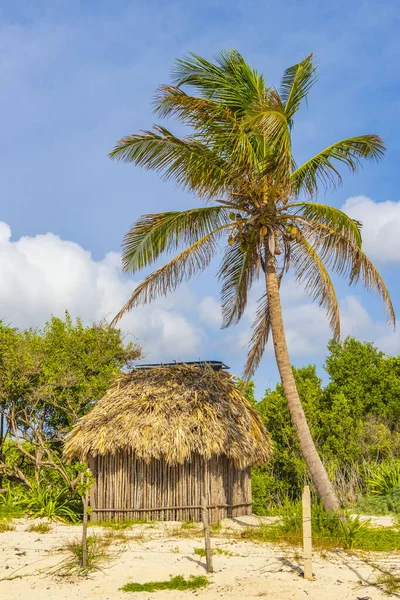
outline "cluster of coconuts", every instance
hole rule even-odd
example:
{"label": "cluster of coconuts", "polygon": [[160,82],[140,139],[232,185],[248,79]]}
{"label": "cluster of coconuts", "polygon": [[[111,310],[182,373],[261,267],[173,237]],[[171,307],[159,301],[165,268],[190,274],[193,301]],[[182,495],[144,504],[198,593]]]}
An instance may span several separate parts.
{"label": "cluster of coconuts", "polygon": [[[239,233],[236,235],[230,235],[228,239],[228,243],[231,247],[235,242],[239,242],[240,244],[239,250],[244,253],[248,247],[248,243],[245,235],[242,233],[243,229],[242,217],[240,213],[229,212],[229,216],[230,220],[237,221],[238,225]],[[292,225],[287,227],[286,230],[291,240],[301,241],[301,236],[298,230],[298,228]],[[267,217],[261,217],[261,221],[262,225],[259,231],[261,238],[265,238],[268,233],[268,228],[265,223]],[[281,252],[276,243],[275,250],[275,254],[280,254]]]}

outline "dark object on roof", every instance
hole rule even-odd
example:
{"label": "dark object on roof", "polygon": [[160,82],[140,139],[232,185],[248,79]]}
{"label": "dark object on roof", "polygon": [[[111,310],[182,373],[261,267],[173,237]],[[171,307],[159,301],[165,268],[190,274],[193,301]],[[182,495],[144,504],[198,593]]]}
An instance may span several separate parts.
{"label": "dark object on roof", "polygon": [[211,367],[214,371],[225,370],[229,370],[230,367],[224,364],[222,361],[211,360],[209,361],[203,361],[181,362],[160,363],[148,364],[140,364],[134,367],[136,369],[151,369],[159,367],[162,368],[166,367],[183,366],[187,365],[191,366],[195,366],[204,367],[207,365]]}

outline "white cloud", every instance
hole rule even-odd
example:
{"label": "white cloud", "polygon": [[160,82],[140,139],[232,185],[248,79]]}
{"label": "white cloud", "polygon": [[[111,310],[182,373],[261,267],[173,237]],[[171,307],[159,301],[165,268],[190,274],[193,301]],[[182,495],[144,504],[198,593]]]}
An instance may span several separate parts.
{"label": "white cloud", "polygon": [[[10,241],[11,229],[6,223],[0,222],[0,319],[17,327],[42,326],[51,314],[62,316],[67,308],[73,317],[79,316],[87,323],[114,316],[118,309],[126,302],[136,283],[123,278],[120,269],[120,254],[109,252],[103,260],[97,261],[92,258],[91,254],[74,242],[63,240],[51,233]],[[137,337],[151,360],[186,359],[197,356],[203,340],[203,333],[194,327],[185,315],[185,309],[192,306],[196,297],[183,285],[177,292],[148,306],[132,311],[121,320],[121,329]]]}
{"label": "white cloud", "polygon": [[[120,269],[120,254],[111,252],[102,260],[97,261],[79,245],[50,233],[33,237],[24,237],[12,242],[10,227],[0,221],[0,319],[17,327],[42,326],[51,314],[62,317],[67,308],[73,317],[79,316],[87,323],[113,317],[129,296],[137,282],[123,278]],[[208,357],[211,353],[229,360],[235,359],[244,363],[246,346],[251,336],[251,326],[257,307],[257,300],[263,293],[263,282],[258,282],[250,292],[248,307],[239,326],[220,331],[221,313],[219,301],[215,296],[198,297],[184,284],[176,292],[149,305],[130,312],[121,321],[122,330],[138,339],[143,346],[149,361],[168,360],[188,360]],[[318,360],[324,355],[326,344],[331,336],[325,314],[317,305],[312,303],[302,288],[289,278],[282,285],[282,307],[289,350],[293,359]],[[353,335],[360,339],[374,341],[382,350],[395,354],[400,346],[400,334],[392,332],[383,321],[375,322],[355,296],[348,296],[341,301],[342,337]],[[272,356],[273,348],[270,342],[266,353]],[[202,330],[202,326],[206,327],[207,334]]]}
{"label": "white cloud", "polygon": [[211,296],[207,296],[199,303],[199,318],[201,322],[207,325],[211,326],[220,327],[222,323],[222,319],[221,306],[219,301],[215,297]]}
{"label": "white cloud", "polygon": [[362,222],[362,234],[364,247],[367,254],[372,259],[383,262],[400,262],[400,202],[388,201],[380,202],[376,202],[365,196],[362,195],[348,198],[341,209],[350,216]]}

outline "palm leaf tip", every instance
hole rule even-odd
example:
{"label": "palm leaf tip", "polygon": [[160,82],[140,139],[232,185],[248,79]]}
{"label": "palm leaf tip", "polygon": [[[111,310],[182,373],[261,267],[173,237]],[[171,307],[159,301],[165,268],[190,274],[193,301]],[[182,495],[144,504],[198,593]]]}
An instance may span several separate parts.
{"label": "palm leaf tip", "polygon": [[300,106],[301,101],[307,97],[309,91],[316,81],[317,77],[316,72],[317,68],[314,62],[314,55],[311,53],[301,62],[292,66],[285,70],[281,83],[280,90],[280,96],[285,107],[285,111],[289,119],[291,119]]}

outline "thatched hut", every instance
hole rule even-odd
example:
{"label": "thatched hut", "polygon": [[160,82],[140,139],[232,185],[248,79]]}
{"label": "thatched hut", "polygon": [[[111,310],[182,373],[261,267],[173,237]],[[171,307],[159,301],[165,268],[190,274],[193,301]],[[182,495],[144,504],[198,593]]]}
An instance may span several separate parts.
{"label": "thatched hut", "polygon": [[67,459],[78,458],[89,463],[96,481],[91,492],[92,520],[139,518],[173,520],[201,520],[201,499],[206,496],[210,509],[210,520],[215,522],[225,517],[251,514],[252,497],[251,493],[250,466],[268,461],[271,448],[270,438],[257,412],[236,387],[233,377],[218,365],[203,364],[184,364],[164,365],[135,369],[132,373],[120,375],[91,412],[82,418],[71,432],[66,443],[64,454]]}

